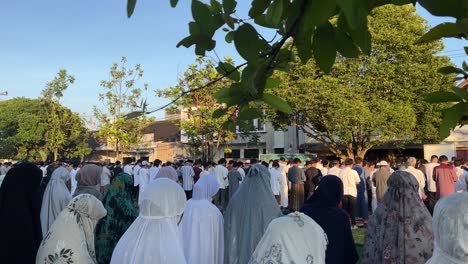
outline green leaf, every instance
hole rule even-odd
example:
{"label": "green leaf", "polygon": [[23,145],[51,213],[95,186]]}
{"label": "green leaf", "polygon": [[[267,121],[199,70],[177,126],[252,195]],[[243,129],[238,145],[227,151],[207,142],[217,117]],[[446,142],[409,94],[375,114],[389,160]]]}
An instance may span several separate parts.
{"label": "green leaf", "polygon": [[350,36],[338,29],[335,33],[335,42],[337,46],[337,50],[344,56],[348,58],[356,58],[358,57],[360,53],[358,48],[354,43]]}
{"label": "green leaf", "polygon": [[366,55],[370,55],[371,47],[372,43],[371,42],[371,35],[368,29],[367,28],[359,30],[360,29],[354,30],[350,29],[345,17],[342,13],[339,15],[338,22],[338,29],[344,32],[348,32],[350,35],[355,44],[360,48],[362,53]]}
{"label": "green leaf", "polygon": [[192,36],[189,36],[185,38],[180,41],[176,46],[178,49],[181,46],[183,46],[187,48],[188,48],[193,45],[195,44],[194,40]]}
{"label": "green leaf", "polygon": [[465,52],[468,56],[468,46],[466,46],[467,47],[464,47]]}
{"label": "green leaf", "polygon": [[254,27],[246,22],[238,28],[234,36],[234,42],[236,49],[242,57],[250,63],[255,63],[259,58],[261,50],[262,52],[266,47],[266,43],[259,39],[258,34]]}
{"label": "green leaf", "polygon": [[132,15],[134,11],[136,4],[137,0],[127,0],[127,15],[129,19]]}
{"label": "green leaf", "polygon": [[418,0],[418,3],[422,6],[434,16],[448,16],[458,18],[468,18],[468,1],[464,0],[442,0],[444,1],[436,0]]}
{"label": "green leaf", "polygon": [[126,119],[134,119],[139,117],[143,115],[145,113],[141,111],[133,111],[135,112],[131,112],[125,115],[124,118],[124,119],[128,120]]}
{"label": "green leaf", "polygon": [[253,0],[252,3],[251,7],[249,11],[249,17],[254,18],[264,13],[265,10],[267,9],[271,2],[271,0]]}
{"label": "green leaf", "polygon": [[178,0],[170,0],[170,4],[172,8],[175,8],[178,2]]}
{"label": "green leaf", "polygon": [[287,114],[291,114],[292,113],[292,109],[291,108],[287,102],[281,98],[275,95],[268,93],[264,93],[263,97],[263,101],[272,107],[278,110]]}
{"label": "green leaf", "polygon": [[224,13],[223,16],[223,18],[225,22],[231,29],[235,29],[235,25],[234,25],[236,21],[236,20],[229,15]]}
{"label": "green leaf", "polygon": [[454,93],[445,91],[438,91],[440,92],[435,92],[427,94],[424,99],[426,102],[435,103],[455,102],[458,102],[462,100],[462,98],[458,95]]}
{"label": "green leaf", "polygon": [[466,100],[468,99],[468,91],[467,93],[466,89],[461,88],[454,86],[451,88],[453,92],[462,98]]}
{"label": "green leaf", "polygon": [[468,64],[464,61],[462,64],[463,69],[464,71],[468,71]]}
{"label": "green leaf", "polygon": [[282,21],[283,7],[283,0],[273,0],[273,2],[269,7],[266,14],[266,18],[265,16],[267,22],[278,27],[279,26],[281,21]]}
{"label": "green leaf", "polygon": [[234,13],[237,5],[237,1],[235,0],[223,0],[223,8],[225,12],[225,13],[230,14]]}
{"label": "green leaf", "polygon": [[231,31],[227,33],[225,37],[225,41],[228,43],[231,43],[232,42],[234,37],[235,31]]}
{"label": "green leaf", "polygon": [[317,0],[313,1],[308,1],[306,8],[304,12],[304,22],[311,24],[312,27],[323,24],[323,23],[328,21],[330,17],[334,15],[336,11],[336,0]]}
{"label": "green leaf", "polygon": [[266,16],[265,14],[262,14],[255,17],[254,22],[258,25],[264,27],[276,29],[278,27],[270,22],[272,21],[267,21]]}
{"label": "green leaf", "polygon": [[365,30],[367,27],[367,13],[364,4],[364,0],[336,0],[338,5],[341,9],[348,22],[348,24],[352,30]]}
{"label": "green leaf", "polygon": [[425,43],[437,40],[444,37],[458,37],[459,33],[459,30],[455,23],[450,23],[446,22],[448,23],[442,23],[436,26],[430,30],[415,42],[418,44]]}
{"label": "green leaf", "polygon": [[213,97],[219,101],[217,102],[223,103],[227,101],[230,96],[230,91],[229,87],[223,87],[213,94]]}
{"label": "green leaf", "polygon": [[458,68],[451,66],[446,66],[441,68],[436,72],[443,74],[465,74],[464,71]]}
{"label": "green leaf", "polygon": [[217,109],[213,112],[212,117],[215,118],[219,118],[223,116],[227,113],[227,109],[223,108],[219,108],[221,109]]}
{"label": "green leaf", "polygon": [[192,14],[193,18],[203,32],[211,33],[211,29],[215,28],[209,23],[212,23],[212,14],[209,8],[209,6],[197,0],[192,0],[192,7],[191,5]]}
{"label": "green leaf", "polygon": [[456,127],[462,119],[464,115],[468,114],[468,103],[459,103],[447,109],[442,110],[442,121],[439,128],[440,139],[444,139],[450,135],[450,130]]}
{"label": "green leaf", "polygon": [[252,108],[246,107],[239,111],[238,118],[241,120],[251,120],[260,117],[260,113],[259,109],[255,108]]}
{"label": "green leaf", "polygon": [[318,27],[313,38],[313,42],[312,44],[313,48],[313,52],[315,60],[318,65],[325,73],[329,73],[335,61],[336,57],[336,52],[334,30],[332,24],[328,22]]}
{"label": "green leaf", "polygon": [[230,79],[237,82],[240,81],[240,72],[236,70],[234,66],[232,64],[225,62],[220,62],[216,68],[216,69],[221,75],[225,76]]}
{"label": "green leaf", "polygon": [[465,19],[457,19],[456,24],[458,29],[463,33],[468,36],[468,18],[463,18]]}
{"label": "green leaf", "polygon": [[222,11],[222,6],[218,1],[214,0],[210,0],[211,7],[211,11],[215,13],[221,13]]}
{"label": "green leaf", "polygon": [[281,82],[281,80],[276,78],[268,78],[266,82],[265,88],[269,89],[274,88],[279,86]]}

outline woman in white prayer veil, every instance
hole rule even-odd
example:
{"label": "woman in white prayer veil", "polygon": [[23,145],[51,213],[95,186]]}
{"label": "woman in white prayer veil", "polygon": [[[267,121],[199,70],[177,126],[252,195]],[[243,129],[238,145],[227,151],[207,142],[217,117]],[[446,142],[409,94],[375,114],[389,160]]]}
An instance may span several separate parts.
{"label": "woman in white prayer veil", "polygon": [[272,191],[270,183],[270,174],[267,167],[258,163],[257,165],[252,165],[245,179],[229,202],[225,215],[225,256],[224,263],[229,264],[243,264],[248,263],[258,243],[261,239],[265,231],[272,220],[283,215],[277,203]]}
{"label": "woman in white prayer veil", "polygon": [[181,232],[183,237],[184,251],[188,264],[218,264],[223,262],[224,256],[224,240],[223,217],[220,211],[216,206],[212,204],[212,197],[219,191],[219,184],[217,179],[211,175],[205,175],[199,179],[194,186],[192,199],[187,202],[180,227]]}
{"label": "woman in white prayer veil", "polygon": [[162,264],[186,264],[180,232],[177,226],[183,212],[186,202],[186,198],[185,193],[178,183],[166,178],[159,178],[145,188],[140,205],[140,214],[120,239],[112,255],[111,264],[151,264],[155,263]]}
{"label": "woman in white prayer veil", "polygon": [[295,212],[283,217],[277,218],[270,223],[262,239],[259,243],[249,263],[251,264],[278,263],[293,263],[316,264],[324,264],[327,241],[326,235],[321,227],[313,219],[302,213]]}
{"label": "woman in white prayer veil", "polygon": [[47,186],[43,197],[40,216],[41,221],[41,225],[43,237],[45,237],[50,227],[56,218],[63,209],[67,206],[70,201],[72,197],[70,192],[66,186],[66,182],[70,179],[70,174],[68,170],[63,167],[59,167],[52,172],[51,178]]}
{"label": "woman in white prayer veil", "polygon": [[36,264],[74,263],[81,263],[92,264],[97,263],[95,255],[94,236],[94,231],[98,221],[104,217],[107,212],[103,205],[95,196],[88,194],[81,194],[72,199],[65,209],[60,213],[41,243],[36,258]]}
{"label": "woman in white prayer veil", "polygon": [[458,193],[447,196],[438,201],[435,207],[434,212],[433,221],[432,221],[434,236],[434,251],[432,257],[428,260],[427,264],[464,264],[468,263],[468,193],[464,192],[465,193]]}

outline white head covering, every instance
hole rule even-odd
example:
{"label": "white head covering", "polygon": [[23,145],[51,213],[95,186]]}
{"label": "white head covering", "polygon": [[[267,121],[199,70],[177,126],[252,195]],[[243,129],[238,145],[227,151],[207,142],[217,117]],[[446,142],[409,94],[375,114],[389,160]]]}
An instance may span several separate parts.
{"label": "white head covering", "polygon": [[437,202],[434,211],[433,221],[434,243],[434,252],[432,257],[426,264],[464,264],[468,263],[468,193],[457,193],[445,197]]}
{"label": "white head covering", "polygon": [[94,231],[98,221],[106,215],[106,210],[100,201],[92,195],[88,194],[82,194],[72,199],[65,209],[60,213],[40,245],[38,253],[36,257],[36,263],[96,263],[94,241]]}
{"label": "white head covering", "polygon": [[53,171],[50,181],[47,186],[43,197],[41,211],[40,215],[42,232],[44,238],[46,236],[47,232],[54,221],[61,211],[65,208],[72,198],[70,192],[66,186],[66,181],[70,180],[70,174],[68,170],[63,167],[59,167]]}
{"label": "white head covering", "polygon": [[183,238],[184,251],[188,264],[214,264],[223,263],[224,259],[224,240],[223,217],[218,208],[211,203],[211,199],[219,191],[219,184],[216,178],[211,175],[205,175],[198,180],[194,187],[193,194],[193,198],[187,202],[180,228]]}
{"label": "white head covering", "polygon": [[140,206],[140,213],[138,217],[132,224],[119,241],[112,255],[111,263],[116,264],[134,264],[161,263],[182,264],[186,263],[183,251],[180,233],[177,225],[186,203],[186,197],[182,188],[175,181],[165,178],[161,178],[156,180],[145,189]]}
{"label": "white head covering", "polygon": [[277,218],[270,223],[264,235],[255,250],[249,262],[250,264],[271,263],[290,263],[321,264],[325,264],[325,255],[327,244],[327,240],[326,235],[323,230],[314,220],[302,213],[296,212],[283,217]]}

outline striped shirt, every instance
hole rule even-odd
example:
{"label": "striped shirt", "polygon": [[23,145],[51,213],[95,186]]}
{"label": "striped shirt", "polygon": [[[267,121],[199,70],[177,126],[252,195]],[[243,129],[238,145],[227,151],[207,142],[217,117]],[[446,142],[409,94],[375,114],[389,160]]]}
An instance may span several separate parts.
{"label": "striped shirt", "polygon": [[194,181],[193,177],[195,174],[194,170],[193,170],[192,166],[186,165],[185,165],[181,167],[182,176],[183,180],[182,186],[185,191],[190,191],[193,189]]}

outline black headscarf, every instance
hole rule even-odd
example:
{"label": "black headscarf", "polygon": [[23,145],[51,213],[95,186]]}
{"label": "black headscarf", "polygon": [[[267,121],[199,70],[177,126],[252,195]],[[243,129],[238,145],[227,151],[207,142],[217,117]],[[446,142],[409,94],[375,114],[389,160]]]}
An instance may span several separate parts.
{"label": "black headscarf", "polygon": [[320,225],[326,234],[329,242],[326,252],[326,264],[345,263],[350,263],[355,264],[358,260],[358,256],[351,230],[348,214],[337,206],[343,197],[343,183],[339,178],[333,175],[328,175],[323,177],[312,197],[308,199],[302,208],[301,211],[310,217]]}
{"label": "black headscarf", "polygon": [[42,172],[36,165],[29,163],[21,163],[8,171],[0,188],[0,259],[2,263],[35,263],[36,254],[42,238],[40,219],[40,215],[41,203],[39,186],[42,178]]}

